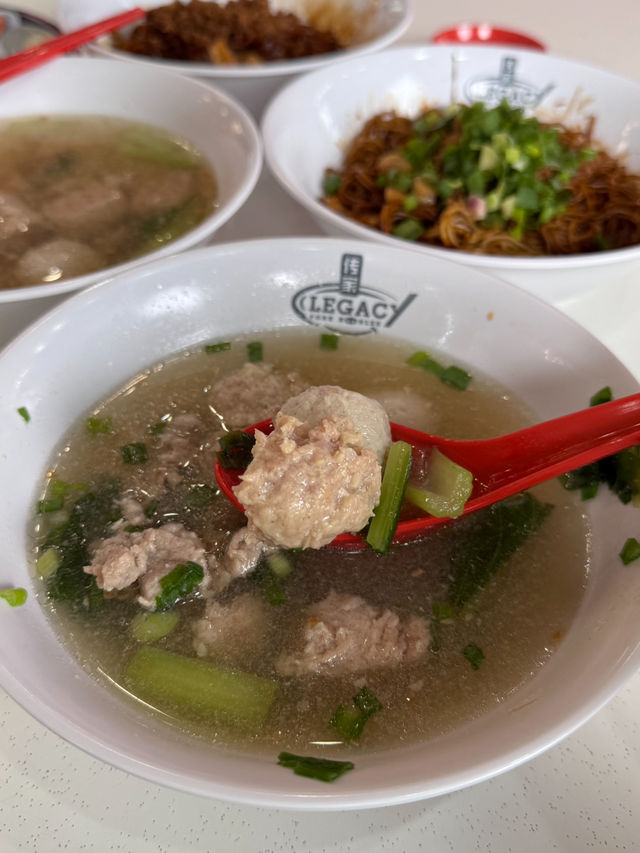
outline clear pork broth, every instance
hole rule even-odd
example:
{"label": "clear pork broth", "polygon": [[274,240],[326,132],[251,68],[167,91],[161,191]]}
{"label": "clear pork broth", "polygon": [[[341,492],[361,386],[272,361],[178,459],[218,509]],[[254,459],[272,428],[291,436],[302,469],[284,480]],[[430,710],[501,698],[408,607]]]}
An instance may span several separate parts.
{"label": "clear pork broth", "polygon": [[40,116],[1,122],[0,127],[0,290],[46,283],[88,274],[154,251],[200,224],[215,208],[217,193],[216,179],[210,166],[190,143],[157,127],[118,118],[95,116]]}
{"label": "clear pork broth", "polygon": [[[393,609],[404,618],[414,613],[431,621],[433,605],[445,600],[451,579],[450,551],[469,523],[469,518],[430,534],[423,542],[394,547],[387,557],[368,552],[347,554],[324,549],[293,554],[294,570],[284,581],[286,600],[281,606],[267,605],[270,624],[262,640],[243,648],[236,644],[220,654],[217,663],[279,680],[278,698],[264,726],[257,731],[186,717],[172,707],[159,709],[166,720],[206,740],[270,750],[310,750],[315,745],[329,745],[331,753],[349,750],[328,724],[336,707],[347,704],[365,683],[384,707],[368,721],[358,749],[377,749],[431,738],[482,714],[533,676],[550,656],[570,624],[583,594],[588,563],[586,521],[574,496],[554,481],[536,489],[537,496],[555,506],[541,526],[455,619],[439,625],[439,649],[405,668],[376,669],[344,677],[277,678],[272,665],[280,650],[300,646],[300,622],[306,605],[323,599],[330,590],[360,595],[371,604]],[[532,415],[509,392],[471,370],[474,379],[464,392],[446,386],[432,374],[404,363],[412,348],[393,340],[340,338],[337,351],[322,350],[318,333],[291,331],[261,335],[266,361],[287,372],[295,368],[310,384],[336,384],[389,402],[391,419],[436,433],[461,438],[488,437],[531,423]],[[106,475],[118,478],[124,488],[149,489],[155,442],[148,429],[168,415],[197,412],[213,430],[219,425],[208,396],[213,383],[245,362],[249,338],[234,339],[230,350],[207,355],[201,346],[148,369],[88,415],[112,418],[113,434],[89,435],[84,422],[74,428],[49,473],[64,481],[90,487]],[[110,599],[98,613],[88,615],[72,611],[61,602],[48,602],[44,590],[42,595],[61,637],[89,672],[101,680],[122,684],[124,669],[138,645],[131,635],[130,624],[139,607],[133,600]],[[184,506],[189,482],[215,484],[212,469],[213,449],[205,434],[199,453],[204,454],[206,477],[187,470],[186,482],[158,500],[156,512],[167,521],[179,520],[199,534],[209,550],[222,551],[231,531],[245,523],[243,517],[220,495],[204,509]],[[190,621],[202,615],[204,603],[197,598],[177,607],[181,617],[178,628],[156,645],[194,657]],[[149,462],[141,466],[123,464],[120,446],[142,440],[149,447]],[[225,601],[246,590],[263,595],[252,576],[235,580],[222,596]],[[472,643],[485,655],[478,669],[474,669],[462,651]],[[41,542],[52,519],[39,515],[35,542]]]}

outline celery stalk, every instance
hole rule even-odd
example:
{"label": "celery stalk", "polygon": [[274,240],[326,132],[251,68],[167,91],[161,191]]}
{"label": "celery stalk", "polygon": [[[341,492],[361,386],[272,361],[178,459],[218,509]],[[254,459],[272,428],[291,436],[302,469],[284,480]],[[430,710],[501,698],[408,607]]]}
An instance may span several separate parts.
{"label": "celery stalk", "polygon": [[429,458],[426,478],[420,486],[410,485],[406,488],[405,496],[406,500],[433,516],[439,518],[444,517],[455,518],[462,514],[466,502],[472,493],[473,485],[473,473],[449,459],[435,447]]}
{"label": "celery stalk", "polygon": [[199,719],[215,717],[225,722],[255,728],[265,720],[275,699],[278,684],[268,679],[235,670],[227,670],[200,659],[190,658],[151,646],[143,646],[134,653],[125,672],[125,685],[133,694],[166,711],[178,710]]}
{"label": "celery stalk", "polygon": [[388,453],[382,481],[380,501],[374,512],[366,539],[368,545],[374,550],[382,554],[388,553],[397,526],[398,518],[411,468],[412,456],[411,446],[405,442],[399,441],[392,444]]}

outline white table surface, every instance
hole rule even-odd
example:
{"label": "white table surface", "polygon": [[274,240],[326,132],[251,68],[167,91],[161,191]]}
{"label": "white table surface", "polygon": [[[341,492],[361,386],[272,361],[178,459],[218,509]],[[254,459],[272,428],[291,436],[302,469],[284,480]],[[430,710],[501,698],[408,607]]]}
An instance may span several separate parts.
{"label": "white table surface", "polygon": [[[277,853],[388,851],[535,853],[549,850],[582,853],[595,850],[640,852],[640,673],[611,702],[577,732],[540,757],[493,780],[447,796],[400,807],[328,815],[287,812],[232,805],[169,790],[138,779],[90,757],[44,728],[0,690],[0,853],[19,851],[119,851],[123,853],[176,853],[183,851]],[[640,1],[628,0],[539,0],[525,5],[515,0],[449,0],[441,4],[416,0],[415,18],[404,42],[427,41],[436,30],[463,21],[488,22],[529,32],[545,42],[550,52],[589,61],[640,81]],[[629,277],[564,309],[601,339],[640,377],[640,283]],[[252,237],[318,233],[315,224],[264,173],[256,191],[240,213],[217,234],[216,242]],[[28,0],[8,3],[55,20],[56,0]]]}

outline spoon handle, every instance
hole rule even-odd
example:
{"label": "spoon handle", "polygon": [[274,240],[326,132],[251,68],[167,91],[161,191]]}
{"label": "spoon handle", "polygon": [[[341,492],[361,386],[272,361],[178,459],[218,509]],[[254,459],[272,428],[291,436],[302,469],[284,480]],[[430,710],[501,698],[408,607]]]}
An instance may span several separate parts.
{"label": "spoon handle", "polygon": [[470,441],[435,440],[441,450],[456,462],[471,469],[477,478],[476,496],[490,492],[493,500],[506,496],[615,453],[640,442],[640,394],[635,394],[551,420],[496,438]]}

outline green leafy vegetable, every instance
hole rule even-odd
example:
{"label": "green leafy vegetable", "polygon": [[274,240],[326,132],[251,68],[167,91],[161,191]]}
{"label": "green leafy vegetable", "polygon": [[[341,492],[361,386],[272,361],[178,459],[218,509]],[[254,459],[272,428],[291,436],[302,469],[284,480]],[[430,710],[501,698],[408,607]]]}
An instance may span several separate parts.
{"label": "green leafy vegetable", "polygon": [[27,408],[23,406],[24,407],[19,407],[17,410],[18,414],[22,417],[24,421],[28,423],[31,419],[30,413],[29,412]]}
{"label": "green leafy vegetable", "polygon": [[157,422],[149,426],[148,429],[149,434],[153,436],[158,436],[162,434],[166,429],[169,423],[170,419],[170,415],[166,415]]}
{"label": "green leafy vegetable", "polygon": [[339,706],[331,718],[329,725],[334,728],[345,741],[355,741],[360,738],[367,722],[374,714],[382,710],[383,705],[366,685],[353,697],[353,706]]}
{"label": "green leafy vegetable", "polygon": [[480,648],[474,643],[469,643],[463,650],[463,656],[467,659],[474,670],[478,670],[482,662],[485,658],[484,654]]}
{"label": "green leafy vegetable", "polygon": [[412,463],[412,453],[411,446],[405,442],[400,441],[392,443],[388,453],[382,480],[380,500],[371,520],[366,538],[367,544],[375,551],[381,554],[388,554],[397,526],[398,519]]}
{"label": "green leafy vegetable", "polygon": [[186,563],[177,565],[166,575],[160,579],[159,584],[162,592],[156,597],[156,611],[160,612],[168,609],[195,590],[202,581],[204,576],[204,571],[202,566],[192,561],[187,561]]}
{"label": "green leafy vegetable", "polygon": [[240,430],[234,430],[226,433],[219,439],[220,449],[216,454],[219,464],[226,469],[243,470],[248,466],[252,458],[252,449],[255,443],[255,436]]}
{"label": "green leafy vegetable", "polygon": [[132,442],[120,448],[122,459],[127,464],[134,464],[138,465],[146,462],[148,458],[148,453],[146,445],[142,442]]}
{"label": "green leafy vegetable", "polygon": [[178,709],[196,719],[209,719],[213,717],[240,727],[254,730],[264,722],[275,700],[278,688],[277,683],[269,679],[238,671],[225,669],[200,659],[191,658],[149,645],[142,645],[134,654],[125,671],[124,684],[130,691],[147,702],[170,711]]}
{"label": "green leafy vegetable", "polygon": [[77,606],[92,610],[99,606],[102,600],[102,592],[97,586],[95,577],[84,572],[84,567],[90,563],[89,542],[105,538],[111,524],[122,516],[118,501],[119,487],[115,481],[107,481],[77,500],[72,507],[68,520],[51,531],[45,539],[43,548],[56,548],[60,561],[55,573],[49,578],[48,593],[53,600],[66,600]]}
{"label": "green leafy vegetable", "polygon": [[186,497],[186,502],[189,507],[196,509],[203,508],[210,505],[219,493],[219,489],[205,484],[197,484],[190,487]]}
{"label": "green leafy vegetable", "polygon": [[635,537],[629,537],[626,541],[619,555],[624,565],[627,565],[640,557],[640,543]]}
{"label": "green leafy vegetable", "polygon": [[296,755],[288,752],[281,752],[278,757],[278,765],[291,769],[295,774],[325,782],[333,782],[346,772],[355,768],[352,762]]}
{"label": "green leafy vegetable", "polygon": [[27,591],[23,588],[4,589],[0,591],[0,599],[4,600],[12,607],[23,606],[27,599]]}
{"label": "green leafy vegetable", "polygon": [[432,607],[430,652],[436,653],[440,651],[441,645],[442,624],[448,620],[453,619],[455,612],[453,606],[447,602],[435,602]]}
{"label": "green leafy vegetable", "polygon": [[507,562],[512,556],[539,527],[552,509],[552,505],[540,502],[528,491],[499,502],[470,516],[468,525],[455,542],[450,558],[453,577],[449,597],[450,602],[457,610],[468,603],[479,590],[483,588],[500,566]]}

